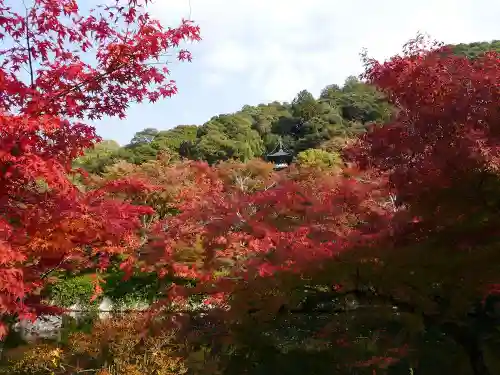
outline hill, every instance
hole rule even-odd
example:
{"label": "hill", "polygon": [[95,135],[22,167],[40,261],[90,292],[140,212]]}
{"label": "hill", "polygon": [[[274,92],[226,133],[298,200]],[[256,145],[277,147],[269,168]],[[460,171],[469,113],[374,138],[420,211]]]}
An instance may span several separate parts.
{"label": "hill", "polygon": [[[369,123],[382,124],[389,120],[393,111],[380,92],[353,76],[347,78],[342,87],[332,84],[325,87],[317,99],[307,90],[300,91],[291,102],[273,102],[268,104],[246,105],[240,110],[234,113],[216,115],[200,126],[194,125],[181,125],[168,130],[159,130],[155,128],[147,128],[136,133],[130,143],[118,149],[113,141],[102,142],[95,150],[89,150],[85,156],[77,160],[76,164],[92,173],[102,173],[105,167],[123,159],[137,165],[156,158],[159,152],[170,152],[173,156],[206,161],[211,164],[227,160],[238,160],[244,162],[256,157],[263,157],[274,149],[280,138],[284,145],[296,155],[301,152],[310,149],[319,149],[334,153],[350,138],[364,131]],[[488,51],[500,51],[500,39],[489,42],[477,42],[466,44],[448,45],[454,54],[475,58],[479,55]]]}

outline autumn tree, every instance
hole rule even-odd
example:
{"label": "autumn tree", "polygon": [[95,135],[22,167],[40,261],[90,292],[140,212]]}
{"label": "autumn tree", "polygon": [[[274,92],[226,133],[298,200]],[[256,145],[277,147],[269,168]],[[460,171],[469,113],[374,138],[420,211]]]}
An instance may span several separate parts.
{"label": "autumn tree", "polygon": [[[277,341],[260,348],[281,347],[276,354],[285,360],[282,344],[287,341],[286,320],[288,307],[294,313],[302,308],[300,301],[310,293],[310,278],[318,273],[317,264],[333,256],[340,250],[334,240],[358,242],[376,228],[356,228],[341,227],[355,218],[364,221],[376,214],[372,201],[375,195],[370,183],[356,188],[352,181],[336,176],[325,178],[319,175],[298,174],[274,176],[271,167],[260,161],[243,165],[231,161],[212,167],[198,163],[189,163],[189,178],[177,178],[177,181],[191,181],[179,190],[175,201],[171,201],[178,209],[177,214],[158,217],[149,229],[148,238],[133,256],[130,267],[140,263],[145,271],[157,273],[161,277],[178,278],[166,291],[172,299],[158,303],[157,307],[168,313],[179,312],[197,319],[200,308],[193,308],[193,303],[204,302],[217,308],[208,310],[201,308],[205,315],[199,325],[191,322],[192,329],[187,328],[187,338],[196,332],[204,344],[210,346],[211,326],[220,335],[232,337],[229,345],[235,350],[243,356],[249,344],[253,348],[252,361],[260,355],[255,351],[267,336],[278,328]],[[157,185],[159,175],[173,179],[171,166],[166,168],[157,164],[148,171]],[[322,324],[306,333],[310,341]],[[272,318],[276,313],[281,327],[272,327]],[[340,354],[334,361],[335,366],[343,366]],[[238,357],[230,355],[227,360],[235,365]],[[212,342],[219,351],[225,344]],[[316,278],[316,282],[328,285],[328,281]],[[322,353],[324,359],[333,352]],[[188,285],[180,280],[193,280]],[[344,202],[346,195],[353,200]],[[228,310],[223,308],[226,304],[232,307]],[[301,351],[310,360],[314,358]],[[142,173],[141,168],[136,168],[137,173]],[[287,306],[282,314],[282,304]],[[164,186],[170,186],[167,179]]]}
{"label": "autumn tree", "polygon": [[[124,117],[130,102],[153,101],[176,94],[175,83],[168,78],[169,71],[163,63],[168,54],[176,50],[180,60],[191,60],[189,52],[177,48],[183,40],[199,40],[199,29],[187,20],[176,28],[164,28],[146,12],[146,0],[114,1],[89,12],[79,11],[81,3],[74,0],[35,0],[31,6],[24,8],[5,0],[0,0],[0,36],[3,47],[0,68],[0,120],[2,124],[0,147],[0,179],[1,215],[0,277],[2,281],[0,311],[3,321],[11,314],[24,319],[42,310],[37,293],[55,269],[94,266],[98,260],[104,267],[106,254],[126,252],[139,241],[137,230],[141,225],[140,217],[152,209],[107,197],[106,190],[133,188],[134,181],[116,182],[84,194],[69,181],[72,160],[99,140],[93,128],[78,121],[99,118],[105,115]],[[139,184],[139,189],[151,189],[147,184]],[[0,327],[0,336],[6,332],[3,323]]]}
{"label": "autumn tree", "polygon": [[[418,39],[408,45],[403,54],[383,63],[367,60],[366,79],[380,89],[398,110],[390,123],[375,127],[345,150],[345,156],[355,168],[345,169],[342,174],[327,176],[299,174],[281,175],[271,190],[246,191],[229,185],[213,168],[199,163],[194,183],[182,192],[178,214],[151,228],[157,239],[148,243],[146,253],[137,255],[152,270],[195,280],[195,284],[174,286],[168,291],[177,308],[187,312],[193,298],[215,308],[207,313],[218,315],[225,326],[218,326],[242,358],[253,358],[259,364],[270,353],[284,364],[288,363],[287,351],[311,359],[320,353],[331,355],[329,365],[320,371],[348,371],[354,365],[368,369],[378,366],[392,367],[404,356],[416,364],[420,359],[413,349],[426,347],[430,339],[459,347],[468,359],[472,373],[482,375],[493,373],[495,358],[487,354],[497,346],[499,261],[498,240],[498,201],[497,148],[499,117],[499,55],[492,51],[473,59],[444,53],[439,47],[423,48]],[[284,346],[285,337],[300,338],[302,347],[295,340]]]}
{"label": "autumn tree", "polygon": [[236,186],[240,191],[251,192],[270,189],[275,185],[276,176],[273,170],[275,166],[271,163],[267,163],[260,159],[253,159],[246,163],[236,162],[232,161],[220,163],[217,167],[217,173],[226,184]]}
{"label": "autumn tree", "polygon": [[[486,355],[487,348],[495,345],[496,336],[492,334],[500,318],[495,307],[497,299],[494,285],[498,283],[499,265],[497,193],[499,185],[498,164],[498,135],[500,112],[498,105],[500,98],[500,57],[497,52],[491,51],[480,54],[473,59],[451,53],[449,48],[426,44],[425,40],[420,37],[407,45],[403,54],[383,63],[367,59],[366,78],[384,92],[390,101],[399,107],[398,117],[389,125],[381,128],[374,127],[352,150],[353,159],[363,168],[371,168],[388,177],[391,189],[396,198],[395,213],[392,226],[391,246],[387,248],[376,273],[380,275],[378,293],[419,319],[425,330],[438,329],[463,349],[469,360],[474,374],[489,374]],[[370,285],[375,285],[370,275]]]}
{"label": "autumn tree", "polygon": [[302,166],[314,168],[317,168],[324,171],[329,170],[333,170],[340,167],[342,163],[340,158],[338,154],[333,153],[329,152],[319,149],[308,149],[301,152],[297,155],[297,163]]}

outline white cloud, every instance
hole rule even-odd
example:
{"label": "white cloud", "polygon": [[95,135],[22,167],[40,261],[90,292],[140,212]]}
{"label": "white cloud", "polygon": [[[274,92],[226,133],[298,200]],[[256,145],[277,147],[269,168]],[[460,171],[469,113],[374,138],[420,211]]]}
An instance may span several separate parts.
{"label": "white cloud", "polygon": [[210,85],[234,82],[235,78],[247,89],[257,90],[261,100],[290,100],[300,90],[305,88],[316,94],[329,83],[341,83],[348,75],[360,73],[361,69],[359,54],[364,47],[368,48],[369,54],[377,58],[386,58],[399,51],[404,43],[421,31],[428,33],[433,37],[448,43],[488,40],[499,38],[500,30],[497,20],[500,15],[500,0],[378,0],[190,0],[157,0],[152,9],[152,14],[170,24],[177,22],[182,17],[188,17],[191,8],[191,16],[201,27],[203,40],[194,57],[201,60],[204,78],[202,83]]}
{"label": "white cloud", "polygon": [[216,48],[204,57],[204,61],[208,66],[217,67],[217,71],[236,72],[242,72],[247,70],[251,61],[251,56],[248,51],[242,46],[235,43],[235,41],[230,40],[216,46]]}
{"label": "white cloud", "polygon": [[223,84],[225,79],[224,74],[219,73],[215,72],[211,72],[207,74],[203,74],[202,79],[204,84],[208,86],[213,86],[213,87],[222,85]]}

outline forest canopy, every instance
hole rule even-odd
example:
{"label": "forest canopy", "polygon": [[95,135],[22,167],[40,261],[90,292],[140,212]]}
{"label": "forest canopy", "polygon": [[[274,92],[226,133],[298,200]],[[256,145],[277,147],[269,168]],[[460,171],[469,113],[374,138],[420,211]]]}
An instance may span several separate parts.
{"label": "forest canopy", "polygon": [[[375,87],[351,75],[346,79],[342,87],[334,84],[327,84],[316,99],[308,90],[300,91],[290,103],[273,102],[254,106],[245,104],[240,111],[230,114],[222,114],[214,117],[202,125],[180,125],[168,130],[149,128],[137,132],[129,144],[118,149],[113,141],[105,141],[97,147],[86,152],[85,156],[77,159],[76,164],[93,173],[102,173],[105,167],[122,160],[135,164],[155,159],[159,153],[169,152],[184,158],[207,161],[211,164],[229,160],[237,160],[244,162],[256,157],[263,158],[277,147],[280,138],[283,142],[285,147],[295,155],[310,149],[319,149],[336,154],[347,140],[364,132],[372,124],[383,124],[389,121],[395,110]],[[452,53],[474,58],[488,51],[500,51],[500,41],[480,42],[447,46]]]}
{"label": "forest canopy", "polygon": [[105,141],[95,148],[88,151],[85,156],[76,160],[76,164],[92,173],[102,173],[105,167],[122,160],[135,164],[139,164],[155,159],[161,152],[168,152],[183,158],[206,161],[210,164],[224,161],[235,160],[246,162],[256,157],[263,158],[275,148],[281,138],[285,147],[295,155],[312,148],[336,153],[349,138],[361,133],[372,123],[382,124],[389,120],[394,110],[376,89],[354,77],[349,77],[342,88],[330,84],[323,89],[319,98],[314,98],[312,94],[305,90],[298,93],[291,103],[274,102],[255,106],[245,105],[241,110],[231,114],[224,114],[216,116],[200,126],[190,125],[180,125],[171,129],[161,131],[154,128],[148,128],[137,132],[129,144],[116,149],[114,141]]}

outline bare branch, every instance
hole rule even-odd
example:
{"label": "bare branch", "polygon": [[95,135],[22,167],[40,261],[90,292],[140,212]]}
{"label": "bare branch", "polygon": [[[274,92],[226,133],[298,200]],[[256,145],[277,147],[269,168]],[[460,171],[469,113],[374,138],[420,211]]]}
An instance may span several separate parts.
{"label": "bare branch", "polygon": [[30,79],[30,83],[32,90],[34,87],[34,75],[33,64],[31,47],[30,43],[30,39],[29,18],[29,9],[26,5],[24,0],[23,0],[23,4],[25,8],[25,17],[26,39],[27,47],[28,59],[29,69]]}

